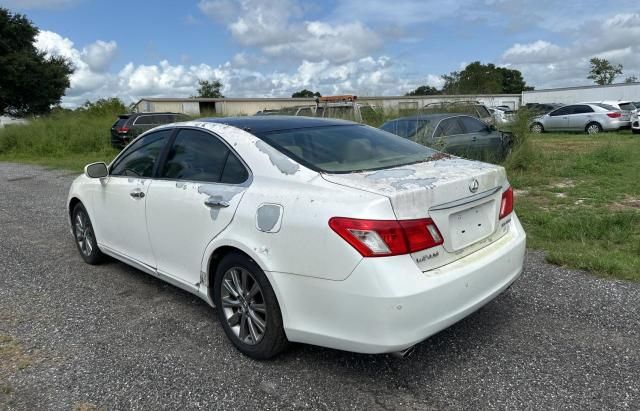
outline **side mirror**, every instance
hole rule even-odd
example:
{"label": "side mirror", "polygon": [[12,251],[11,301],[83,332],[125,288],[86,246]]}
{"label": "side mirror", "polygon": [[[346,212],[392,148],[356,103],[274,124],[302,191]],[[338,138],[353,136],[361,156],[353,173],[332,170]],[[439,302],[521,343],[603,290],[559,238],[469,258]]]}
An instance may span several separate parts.
{"label": "side mirror", "polygon": [[102,178],[108,176],[108,169],[106,163],[102,162],[95,162],[97,163],[92,163],[86,166],[85,165],[84,174],[91,178]]}

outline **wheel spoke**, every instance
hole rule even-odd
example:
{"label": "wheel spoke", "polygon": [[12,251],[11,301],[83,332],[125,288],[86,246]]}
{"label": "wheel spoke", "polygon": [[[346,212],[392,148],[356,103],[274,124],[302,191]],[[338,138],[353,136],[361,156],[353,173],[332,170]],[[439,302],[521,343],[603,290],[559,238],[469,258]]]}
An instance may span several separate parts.
{"label": "wheel spoke", "polygon": [[252,324],[256,324],[254,325],[259,329],[260,333],[264,333],[266,326],[264,322],[257,316],[258,315],[251,310],[250,309],[249,314],[250,320],[252,320]]}
{"label": "wheel spoke", "polygon": [[76,223],[79,228],[83,231],[84,231],[84,222],[81,216],[82,216],[82,213],[78,213],[76,217]]}
{"label": "wheel spoke", "polygon": [[223,297],[222,300],[222,306],[224,307],[228,307],[237,308],[241,306],[241,304],[238,300],[230,298],[231,297]]}
{"label": "wheel spoke", "polygon": [[240,282],[240,278],[239,280],[238,274],[236,269],[233,269],[231,272],[232,281],[237,294],[242,294],[242,288]]}
{"label": "wheel spoke", "polygon": [[247,288],[247,279],[248,275],[246,270],[241,270],[241,290],[238,290],[243,294],[246,292]]}
{"label": "wheel spoke", "polygon": [[87,251],[86,254],[89,255],[90,255],[93,249],[92,247],[91,238],[90,234],[85,234],[85,239]]}
{"label": "wheel spoke", "polygon": [[253,303],[251,304],[250,305],[250,309],[256,312],[262,313],[266,314],[266,309],[265,304]]}
{"label": "wheel spoke", "polygon": [[257,281],[254,281],[254,282],[251,288],[248,293],[247,299],[251,300],[252,299],[261,291],[260,288],[260,287]]}
{"label": "wheel spoke", "polygon": [[241,313],[240,327],[239,338],[244,342],[248,334],[247,325],[247,319],[246,315],[242,314]]}
{"label": "wheel spoke", "polygon": [[229,279],[224,279],[223,281],[223,285],[224,287],[229,293],[232,296],[237,298],[238,296],[238,294],[234,287]]}
{"label": "wheel spoke", "polygon": [[259,339],[259,335],[257,330],[251,317],[249,316],[247,319],[247,321],[249,332],[254,343],[257,343]]}

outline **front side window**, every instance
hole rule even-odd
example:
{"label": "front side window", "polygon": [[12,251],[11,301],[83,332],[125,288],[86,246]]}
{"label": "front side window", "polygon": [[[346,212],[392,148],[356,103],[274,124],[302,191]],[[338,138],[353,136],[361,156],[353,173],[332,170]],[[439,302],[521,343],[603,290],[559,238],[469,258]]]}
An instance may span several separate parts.
{"label": "front side window", "polygon": [[437,152],[398,136],[372,127],[361,125],[341,125],[339,126],[325,126],[309,128],[282,130],[264,133],[258,136],[272,146],[294,160],[316,171],[334,173],[346,173],[395,167],[429,160]]}
{"label": "front side window", "polygon": [[167,159],[160,174],[160,178],[218,183],[237,184],[244,182],[248,177],[248,173],[244,166],[235,156],[224,143],[214,136],[205,132],[189,129],[182,129],[178,134],[168,154]]}
{"label": "front side window", "polygon": [[556,116],[567,115],[573,113],[573,106],[564,106],[548,114],[551,116]]}
{"label": "front side window", "polygon": [[173,130],[166,129],[148,134],[131,144],[116,161],[112,167],[110,174],[114,176],[119,176],[142,177],[148,178],[152,177],[154,166],[161,152],[169,138]]}

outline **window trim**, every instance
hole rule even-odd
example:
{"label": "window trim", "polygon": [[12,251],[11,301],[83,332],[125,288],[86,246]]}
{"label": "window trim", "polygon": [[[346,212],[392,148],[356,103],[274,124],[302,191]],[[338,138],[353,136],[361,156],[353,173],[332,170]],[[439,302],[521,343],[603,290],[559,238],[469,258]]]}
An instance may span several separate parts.
{"label": "window trim", "polygon": [[[109,177],[120,178],[150,179],[155,179],[157,175],[157,168],[160,162],[163,158],[169,146],[168,144],[172,141],[176,133],[175,129],[173,129],[166,127],[168,128],[154,129],[141,134],[133,140],[110,162],[108,166]],[[147,177],[116,175],[111,174],[112,169],[117,165],[120,159],[126,155],[137,141],[151,134],[166,130],[167,129],[171,130],[171,132],[154,165],[151,176]]]}
{"label": "window trim", "polygon": [[[192,183],[207,184],[212,184],[228,186],[248,187],[253,181],[253,172],[246,162],[232,147],[226,140],[214,132],[205,128],[190,126],[172,126],[173,132],[170,138],[160,156],[156,168],[154,168],[153,179],[157,181],[168,181]],[[159,176],[159,172],[165,165],[169,151],[176,139],[180,130],[190,130],[188,129],[202,132],[208,134],[222,142],[228,149],[230,154],[234,154],[236,157],[244,167],[248,174],[247,178],[244,182],[235,184],[227,183],[196,180],[180,179],[162,178]],[[222,171],[223,173],[226,166],[227,157]]]}

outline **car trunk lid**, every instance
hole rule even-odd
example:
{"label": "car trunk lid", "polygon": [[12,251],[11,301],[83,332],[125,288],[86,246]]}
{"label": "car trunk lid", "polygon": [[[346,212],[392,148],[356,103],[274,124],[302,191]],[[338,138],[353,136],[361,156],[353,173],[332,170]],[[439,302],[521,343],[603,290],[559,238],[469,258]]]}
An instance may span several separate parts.
{"label": "car trunk lid", "polygon": [[388,197],[398,220],[432,218],[444,239],[443,245],[411,254],[417,265],[424,271],[436,268],[465,256],[495,241],[504,234],[504,221],[499,221],[499,213],[503,191],[508,185],[503,167],[490,164],[456,158],[446,158],[383,170],[341,174],[323,174],[324,178],[333,183],[383,195]]}

